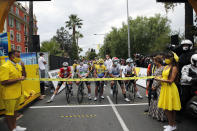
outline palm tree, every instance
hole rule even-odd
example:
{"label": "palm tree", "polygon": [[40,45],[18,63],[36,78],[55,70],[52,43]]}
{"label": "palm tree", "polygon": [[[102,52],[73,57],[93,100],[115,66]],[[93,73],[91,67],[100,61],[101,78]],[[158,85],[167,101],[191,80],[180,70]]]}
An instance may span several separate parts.
{"label": "palm tree", "polygon": [[75,38],[76,36],[76,43],[78,47],[78,40],[81,38],[83,38],[83,34],[79,33],[81,32],[76,31]]}
{"label": "palm tree", "polygon": [[76,43],[76,37],[75,37],[77,30],[76,32],[76,28],[81,28],[83,24],[82,23],[82,19],[78,18],[77,15],[73,14],[72,13],[69,17],[69,21],[64,22],[66,23],[66,27],[68,27],[70,31],[72,28],[72,30],[73,43],[77,44]]}
{"label": "palm tree", "polygon": [[43,41],[41,45],[42,45],[40,50],[42,51],[40,52],[48,52],[51,54],[49,55],[62,56],[63,52],[64,51],[60,49],[60,45],[54,40],[52,39],[49,41]]}

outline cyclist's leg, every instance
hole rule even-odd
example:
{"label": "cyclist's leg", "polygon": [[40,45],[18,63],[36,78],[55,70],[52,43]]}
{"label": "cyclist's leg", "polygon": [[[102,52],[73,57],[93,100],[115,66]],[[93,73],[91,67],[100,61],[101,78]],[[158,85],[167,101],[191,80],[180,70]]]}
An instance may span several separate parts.
{"label": "cyclist's leg", "polygon": [[118,81],[118,82],[122,90],[122,94],[126,94],[125,85],[124,87],[123,81],[119,80]]}
{"label": "cyclist's leg", "polygon": [[94,100],[97,100],[98,94],[99,81],[96,81],[95,84],[95,96]]}
{"label": "cyclist's leg", "polygon": [[55,96],[58,92],[58,91],[63,83],[63,81],[59,81],[57,87],[54,92],[50,99],[47,101],[48,103],[53,101],[55,97]]}
{"label": "cyclist's leg", "polygon": [[104,86],[105,82],[104,84],[105,81],[101,81],[101,85],[102,87],[100,93],[101,91],[101,98],[104,99],[103,93],[104,91]]}
{"label": "cyclist's leg", "polygon": [[143,98],[139,92],[139,91],[136,85],[136,81],[134,81],[134,86],[136,94],[138,98]]}
{"label": "cyclist's leg", "polygon": [[88,90],[88,96],[90,100],[91,98],[91,90],[90,83],[91,82],[87,81],[85,82]]}

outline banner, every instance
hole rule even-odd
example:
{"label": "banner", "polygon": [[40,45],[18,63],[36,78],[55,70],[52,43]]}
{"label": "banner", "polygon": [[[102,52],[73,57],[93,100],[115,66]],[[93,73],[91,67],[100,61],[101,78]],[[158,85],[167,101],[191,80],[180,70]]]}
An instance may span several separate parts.
{"label": "banner", "polygon": [[[51,79],[57,79],[59,75],[58,76],[58,72],[61,70],[57,69],[55,70],[50,70],[48,73],[48,74]],[[58,82],[59,81],[52,81],[52,83],[55,89],[57,88]],[[58,91],[58,93],[62,91],[65,87],[65,83],[64,82]]]}
{"label": "banner", "polygon": [[0,33],[0,57],[3,58],[7,56],[8,56],[8,52],[11,50],[9,33]]}

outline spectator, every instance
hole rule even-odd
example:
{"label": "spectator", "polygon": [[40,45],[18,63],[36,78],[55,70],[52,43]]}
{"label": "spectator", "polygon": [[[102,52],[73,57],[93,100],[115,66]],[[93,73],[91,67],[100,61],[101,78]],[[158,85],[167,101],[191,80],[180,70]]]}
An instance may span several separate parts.
{"label": "spectator", "polygon": [[[20,99],[22,95],[22,86],[21,81],[23,81],[24,80],[26,76],[25,67],[23,62],[21,62],[20,56],[20,52],[15,50],[8,53],[9,59],[7,62],[0,67],[0,77],[2,88],[2,97],[5,107],[5,116],[8,127],[11,131],[25,131],[26,129],[26,128],[18,126],[16,126],[16,121],[17,113],[16,111],[20,104]],[[18,64],[20,63],[21,65]]]}
{"label": "spectator", "polygon": [[[47,64],[45,59],[44,58],[44,54],[42,53],[39,54],[40,56],[38,60],[39,67],[40,75],[41,78],[45,78],[45,65]],[[41,94],[40,98],[41,100],[44,99],[44,98],[45,94],[44,96],[45,92],[44,94],[45,90],[45,82],[44,81],[40,81],[40,86]]]}
{"label": "spectator", "polygon": [[[149,110],[149,115],[153,117],[154,118],[155,118],[159,121],[165,121],[166,119],[166,117],[163,110],[158,108],[157,106],[158,102],[159,94],[160,96],[161,85],[160,81],[154,80],[153,79],[152,90],[150,103]],[[155,57],[154,58],[154,62],[156,66],[155,73],[154,71],[153,76],[161,76],[162,74],[163,69],[164,67],[162,66],[163,62],[162,56],[158,55]]]}
{"label": "spectator", "polygon": [[177,63],[178,61],[172,52],[168,52],[165,56],[165,64],[166,62],[167,66],[165,66],[163,71],[162,74],[162,78],[158,77],[154,79],[161,81],[161,89],[158,104],[158,108],[162,108],[165,112],[169,123],[169,125],[163,127],[165,128],[164,131],[169,131],[176,130],[176,124],[175,120],[176,116],[176,111],[180,111],[181,107],[180,99],[179,94],[177,87],[175,83],[178,71]]}

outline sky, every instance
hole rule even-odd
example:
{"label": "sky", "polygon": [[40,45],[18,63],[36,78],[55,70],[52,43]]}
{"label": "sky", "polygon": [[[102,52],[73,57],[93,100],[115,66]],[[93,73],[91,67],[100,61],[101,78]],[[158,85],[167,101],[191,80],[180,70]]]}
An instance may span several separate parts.
{"label": "sky", "polygon": [[[101,44],[102,46],[105,35],[111,31],[111,27],[115,27],[120,28],[123,22],[127,23],[127,6],[126,4],[127,0],[50,0],[52,1],[34,2],[34,14],[36,15],[38,23],[38,33],[40,36],[40,41],[49,40],[56,34],[56,30],[62,26],[65,26],[65,21],[69,20],[68,18],[70,14],[77,14],[79,18],[83,19],[83,24],[82,29],[78,30],[83,34],[83,38],[79,40],[79,45],[84,51],[79,55],[84,55],[88,48],[94,48],[98,53],[97,44]],[[167,16],[170,20],[171,29],[175,32],[177,31],[184,32],[184,4],[179,4],[175,7],[174,11],[170,11],[166,14],[163,4],[155,2],[157,0],[129,0],[129,14],[132,18],[136,18],[138,16],[144,16],[148,17],[153,16],[159,12],[162,16]],[[95,34],[104,34],[102,35],[93,35]],[[28,1],[26,3],[28,6]]]}

